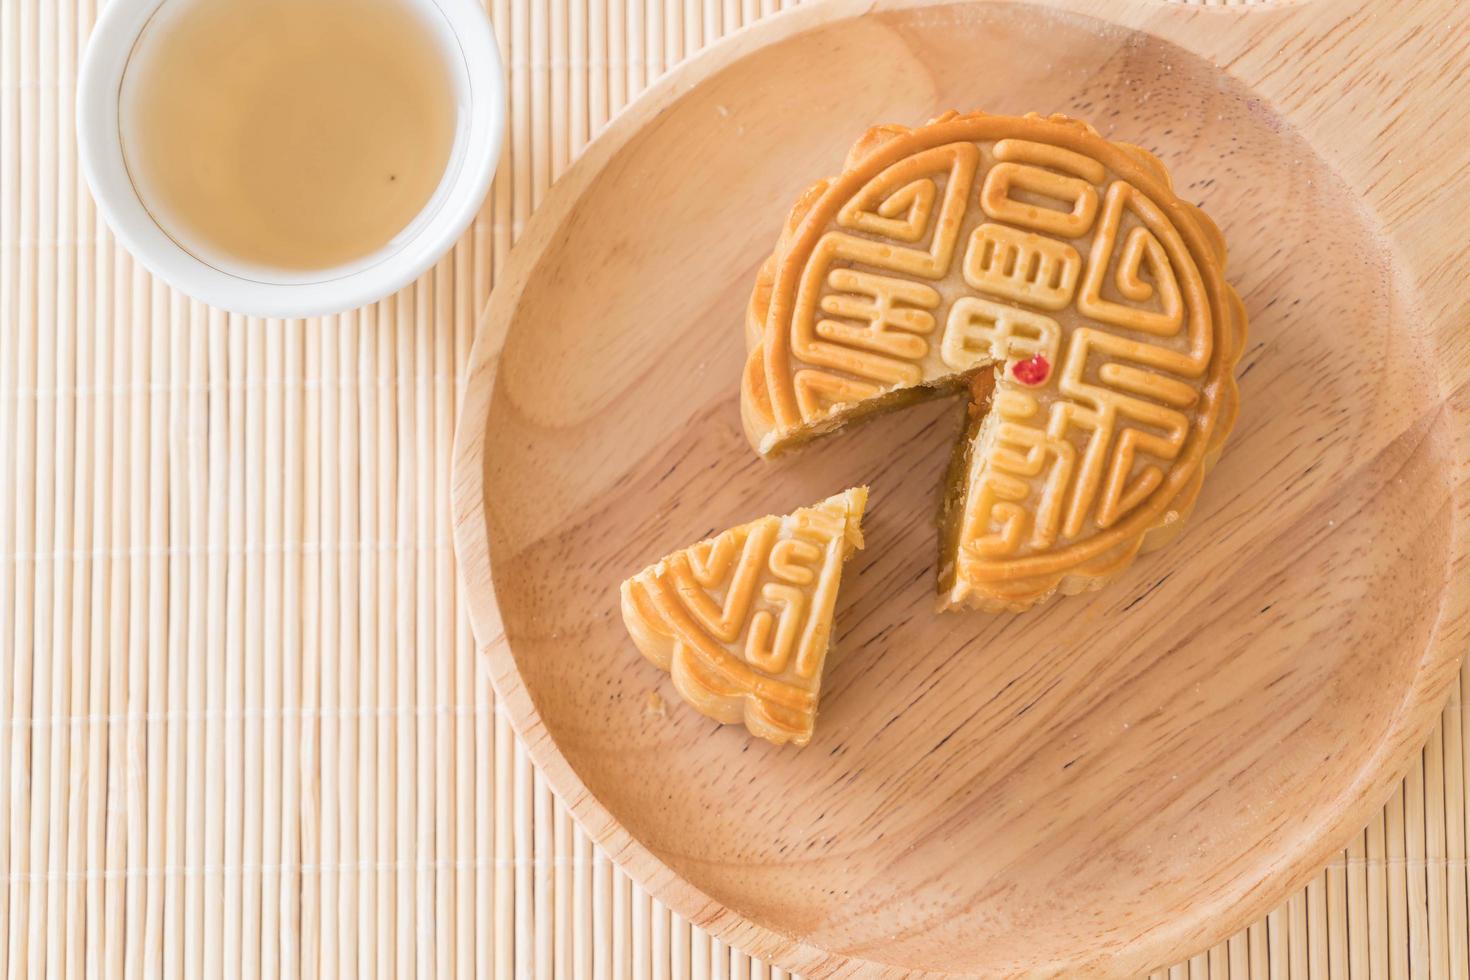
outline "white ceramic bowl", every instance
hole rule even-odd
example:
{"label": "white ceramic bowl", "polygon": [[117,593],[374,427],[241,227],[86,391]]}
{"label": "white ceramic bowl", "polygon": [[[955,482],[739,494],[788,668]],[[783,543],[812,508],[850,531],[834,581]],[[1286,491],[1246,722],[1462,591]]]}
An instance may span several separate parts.
{"label": "white ceramic bowl", "polygon": [[186,250],[159,226],[143,204],[125,166],[119,120],[121,84],[135,43],[156,11],[171,0],[110,0],[102,11],[88,45],[78,83],[77,126],[82,168],[100,211],[123,246],[157,276],[188,295],[232,312],[258,316],[289,317],[329,314],[355,308],[391,294],[414,280],[446,253],[474,217],[484,199],[499,156],[504,127],[505,83],[500,56],[486,15],[478,0],[417,0],[447,48],[461,108],[454,143],[443,179],[420,214],[382,249],[346,265],[305,273],[265,272],[202,259]]}

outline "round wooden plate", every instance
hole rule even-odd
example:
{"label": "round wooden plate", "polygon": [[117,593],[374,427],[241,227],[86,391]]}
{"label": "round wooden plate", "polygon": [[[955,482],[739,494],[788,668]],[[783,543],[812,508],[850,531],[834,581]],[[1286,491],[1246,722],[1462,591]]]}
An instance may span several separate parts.
{"label": "round wooden plate", "polygon": [[[1369,18],[1334,0],[1222,11],[1156,3],[873,3],[838,0],[763,22],[674,71],[617,120],[550,194],[515,251],[475,343],[454,465],[457,548],[477,637],[505,708],[546,777],[595,839],[666,904],[741,948],[807,974],[1123,974],[1169,963],[1242,927],[1312,873],[1380,805],[1429,730],[1467,641],[1467,337],[1464,292],[1470,205],[1470,123],[1447,87],[1470,70],[1451,0],[1405,3]],[[963,410],[956,402],[925,404],[846,431],[776,463],[758,460],[741,435],[738,390],[747,290],[792,200],[813,178],[837,171],[849,142],[875,121],[918,122],[949,108],[1068,112],[1156,153],[1221,226],[1232,248],[1229,272],[1251,315],[1240,421],[1184,535],[1103,590],[1019,615],[934,613],[936,495]],[[694,714],[624,635],[617,583],[657,557],[731,524],[808,503],[858,482],[873,487],[867,545],[845,576],[815,739],[805,750],[776,749]]]}

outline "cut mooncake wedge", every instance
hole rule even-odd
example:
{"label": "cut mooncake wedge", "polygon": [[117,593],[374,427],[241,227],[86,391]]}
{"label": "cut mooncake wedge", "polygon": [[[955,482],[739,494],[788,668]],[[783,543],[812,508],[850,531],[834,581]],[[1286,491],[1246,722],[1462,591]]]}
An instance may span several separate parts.
{"label": "cut mooncake wedge", "polygon": [[774,454],[861,417],[950,391],[976,391],[964,444],[956,452],[941,518],[940,595],[946,605],[1020,611],[1051,595],[1100,587],[1144,548],[1175,534],[1233,424],[1239,399],[1233,372],[1244,343],[1246,320],[1239,298],[1222,276],[1227,254],[1221,233],[1199,209],[1179,198],[1161,161],[1138,147],[1106,140],[1087,124],[1069,118],[948,113],[921,127],[881,126],[870,130],[853,146],[841,175],[817,183],[799,199],[755,285],[747,316],[748,359],[742,381],[742,412],[747,434],[758,453]]}
{"label": "cut mooncake wedge", "polygon": [[811,738],[843,564],[863,544],[860,527],[868,490],[860,486],[783,517],[768,516],[731,529],[667,557],[621,584],[621,608],[626,627],[644,656],[669,673],[679,694],[699,712],[725,724],[744,723],[750,732],[773,743],[805,745]]}

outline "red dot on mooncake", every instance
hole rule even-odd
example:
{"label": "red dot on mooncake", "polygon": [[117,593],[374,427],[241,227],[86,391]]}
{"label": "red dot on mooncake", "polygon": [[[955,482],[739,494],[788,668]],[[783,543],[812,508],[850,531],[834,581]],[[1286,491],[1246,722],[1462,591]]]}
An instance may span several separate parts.
{"label": "red dot on mooncake", "polygon": [[1014,377],[1023,384],[1030,386],[1038,386],[1044,383],[1050,374],[1050,365],[1047,359],[1041,354],[1036,354],[1029,358],[1016,362],[1011,369]]}

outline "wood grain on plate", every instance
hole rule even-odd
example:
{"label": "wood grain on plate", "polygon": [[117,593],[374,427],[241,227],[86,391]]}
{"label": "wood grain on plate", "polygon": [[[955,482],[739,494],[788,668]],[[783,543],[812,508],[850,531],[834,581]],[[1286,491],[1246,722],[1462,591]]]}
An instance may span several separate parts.
{"label": "wood grain on plate", "polygon": [[[1470,68],[1465,50],[1440,43],[1449,0],[1378,6],[1322,1],[1232,13],[1139,3],[826,4],[763,23],[671,73],[596,142],[539,209],[498,287],[473,352],[455,460],[456,535],[467,600],[495,684],[539,765],[588,830],[661,899],[736,945],[813,974],[883,967],[941,972],[1120,973],[1164,964],[1239,929],[1316,869],[1381,803],[1436,717],[1466,640],[1466,398],[1465,272],[1470,130],[1450,90]],[[1244,410],[1185,534],[1105,590],[1018,616],[934,614],[934,493],[960,419],[956,403],[925,405],[847,432],[773,464],[755,459],[741,436],[737,393],[745,293],[791,199],[873,121],[915,122],[951,107],[1067,112],[1156,153],[1222,227],[1253,332],[1239,370]],[[861,482],[873,486],[869,544],[847,576],[816,736],[805,751],[774,750],[684,710],[646,715],[647,692],[672,690],[634,651],[617,618],[616,583],[655,556],[717,528]]]}

